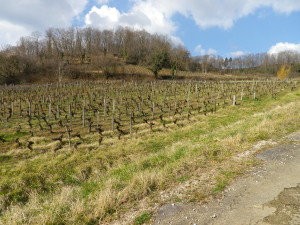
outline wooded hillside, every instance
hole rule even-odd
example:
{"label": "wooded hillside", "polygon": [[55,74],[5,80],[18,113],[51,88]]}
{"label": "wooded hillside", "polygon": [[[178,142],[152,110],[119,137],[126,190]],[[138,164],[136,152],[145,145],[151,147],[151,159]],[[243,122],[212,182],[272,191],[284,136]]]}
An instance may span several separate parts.
{"label": "wooded hillside", "polygon": [[[224,58],[220,56],[207,55],[192,57],[190,53],[184,46],[175,44],[166,36],[155,34],[151,34],[144,31],[135,31],[128,28],[119,28],[116,30],[106,30],[102,31],[92,28],[81,28],[71,27],[66,29],[60,28],[50,28],[43,34],[35,32],[30,36],[21,38],[16,46],[8,46],[2,49],[0,53],[0,84],[42,82],[53,82],[70,80],[75,79],[103,79],[120,78],[137,74],[141,77],[149,76],[156,79],[159,78],[159,72],[164,68],[170,69],[167,72],[170,78],[175,78],[178,71],[183,71],[204,73],[227,74],[261,74],[276,75],[282,65],[285,65],[290,68],[291,76],[299,76],[300,70],[300,54],[293,52],[283,52],[277,55],[271,55],[266,53],[247,55],[234,58]],[[128,65],[131,65],[130,69],[128,69]]]}

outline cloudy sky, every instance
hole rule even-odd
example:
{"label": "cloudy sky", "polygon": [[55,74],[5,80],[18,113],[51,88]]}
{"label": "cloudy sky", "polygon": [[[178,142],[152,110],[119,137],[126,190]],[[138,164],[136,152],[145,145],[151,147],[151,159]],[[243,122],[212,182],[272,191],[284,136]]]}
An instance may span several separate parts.
{"label": "cloudy sky", "polygon": [[239,56],[245,54],[266,52],[273,53],[285,50],[294,50],[300,52],[300,0],[10,0],[0,0],[0,46],[12,45],[16,44],[20,37],[28,35],[35,31],[44,32],[48,27],[91,26],[101,29],[113,29],[119,26],[127,26],[136,29],[144,29],[149,32],[169,35],[174,42],[183,44],[190,50],[192,55],[200,55],[209,54],[225,56]]}

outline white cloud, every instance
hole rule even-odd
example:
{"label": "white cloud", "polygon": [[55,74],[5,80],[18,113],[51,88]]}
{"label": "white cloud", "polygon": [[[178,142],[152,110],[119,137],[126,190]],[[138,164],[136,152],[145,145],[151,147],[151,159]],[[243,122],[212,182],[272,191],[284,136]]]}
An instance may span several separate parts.
{"label": "white cloud", "polygon": [[275,55],[281,52],[288,51],[290,51],[295,52],[300,54],[300,43],[298,44],[291,43],[285,42],[280,42],[276,44],[269,49],[268,54],[273,54]]}
{"label": "white cloud", "polygon": [[207,50],[206,50],[201,46],[203,45],[197,45],[195,49],[194,50],[195,53],[202,55],[216,55],[217,53],[218,52],[214,49],[210,48]]}
{"label": "white cloud", "polygon": [[218,52],[214,49],[210,49],[212,48],[208,49],[207,54],[210,55],[216,55],[217,53]]}
{"label": "white cloud", "polygon": [[184,0],[186,1],[178,0],[173,0],[171,4],[169,0],[147,0],[146,2],[142,1],[136,0],[136,7],[139,7],[140,3],[147,4],[156,9],[161,13],[168,19],[172,18],[172,16],[178,13],[183,15],[194,20],[199,27],[204,28],[215,26],[220,27],[225,29],[229,28],[233,25],[235,21],[252,13],[257,9],[261,7],[271,7],[275,11],[281,13],[289,13],[300,10],[300,1],[298,0],[247,0],[240,1],[236,0]]}
{"label": "white cloud", "polygon": [[194,51],[196,53],[201,55],[205,55],[205,51],[206,52],[202,47],[201,45],[197,45]]}
{"label": "white cloud", "polygon": [[242,51],[237,51],[235,52],[231,52],[230,55],[234,57],[237,57],[241,56],[246,55],[246,53]]}
{"label": "white cloud", "polygon": [[241,1],[237,0],[173,0],[171,3],[170,0],[129,0],[133,4],[130,10],[126,12],[122,12],[115,8],[112,8],[106,5],[103,5],[99,8],[94,7],[87,13],[85,20],[87,25],[95,26],[101,28],[111,28],[119,26],[124,26],[131,27],[135,29],[143,29],[151,33],[157,33],[166,34],[174,37],[177,27],[173,20],[174,15],[180,14],[195,21],[195,22],[200,28],[217,27],[225,29],[232,27],[237,20],[252,13],[257,9],[263,7],[270,7],[275,11],[281,13],[289,13],[300,10],[300,0],[245,0]]}
{"label": "white cloud", "polygon": [[1,35],[0,40],[0,44],[15,44],[16,40],[21,36],[27,35],[34,31],[43,31],[50,27],[63,27],[70,26],[72,22],[84,9],[86,5],[88,0],[30,0],[14,1],[0,0],[0,31]]}
{"label": "white cloud", "polygon": [[97,24],[98,27],[104,29],[111,29],[115,27],[120,17],[120,12],[115,8],[111,8],[105,5],[100,8],[98,8],[94,6],[86,16],[85,18],[85,22],[88,26],[89,25]]}
{"label": "white cloud", "polygon": [[135,29],[143,29],[151,33],[158,33],[170,35],[175,32],[176,28],[172,21],[168,18],[158,9],[154,7],[151,3],[139,1],[139,2],[135,4],[129,12],[123,13],[118,10],[118,9],[104,5],[99,8],[95,7],[95,6],[89,11],[85,17],[85,24],[93,26],[98,27],[102,29],[109,29],[114,28],[120,26],[127,27],[131,27]]}
{"label": "white cloud", "polygon": [[217,27],[227,29],[233,26],[235,21],[252,13],[257,9],[263,7],[268,7],[279,13],[289,13],[300,10],[300,0],[294,0],[212,0],[173,0],[171,3],[170,0],[127,0],[133,5],[128,11],[124,12],[119,9],[107,6],[111,0],[14,0],[10,1],[6,0],[0,0],[0,23],[6,26],[0,26],[0,43],[4,43],[8,40],[15,40],[8,37],[12,37],[30,33],[36,30],[42,31],[50,27],[64,27],[72,25],[72,21],[77,20],[89,2],[93,2],[98,5],[91,8],[88,13],[84,15],[85,25],[95,26],[103,29],[108,28],[113,28],[117,26],[126,26],[138,29],[144,29],[149,32],[170,35],[173,40],[181,41],[174,36],[178,28],[173,19],[175,14],[179,14],[193,20],[200,28]]}
{"label": "white cloud", "polygon": [[108,4],[110,0],[98,0],[97,3],[101,5],[106,4]]}
{"label": "white cloud", "polygon": [[19,25],[10,23],[6,21],[0,21],[1,33],[0,43],[0,47],[5,47],[6,44],[12,44],[16,43],[19,39],[20,36],[24,35],[28,35],[31,33],[23,27]]}

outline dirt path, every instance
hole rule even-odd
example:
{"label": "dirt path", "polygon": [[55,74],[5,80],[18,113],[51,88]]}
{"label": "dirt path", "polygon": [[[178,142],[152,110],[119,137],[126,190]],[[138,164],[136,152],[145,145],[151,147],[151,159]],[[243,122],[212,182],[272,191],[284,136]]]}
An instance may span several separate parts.
{"label": "dirt path", "polygon": [[278,225],[282,225],[289,224],[293,225],[300,224],[300,131],[289,136],[286,143],[266,150],[255,156],[265,161],[262,165],[254,170],[247,176],[238,180],[225,190],[224,196],[221,200],[202,205],[174,203],[166,204],[159,209],[152,225],[162,224],[185,225],[185,224],[200,225],[206,225],[210,224],[219,225],[252,225],[256,224],[261,225],[267,224]]}

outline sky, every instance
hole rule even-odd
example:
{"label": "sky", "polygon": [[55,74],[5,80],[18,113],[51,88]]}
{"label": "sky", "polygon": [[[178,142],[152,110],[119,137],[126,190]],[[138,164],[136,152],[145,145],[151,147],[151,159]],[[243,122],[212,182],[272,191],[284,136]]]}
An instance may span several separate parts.
{"label": "sky", "polygon": [[175,44],[183,44],[190,51],[192,56],[209,54],[225,57],[234,57],[248,54],[263,53],[276,54],[282,51],[288,50],[300,52],[300,0],[11,0],[0,0],[0,47],[17,44],[21,36],[28,36],[37,31],[42,33],[49,27],[61,28],[73,26],[84,27],[92,26],[101,29],[115,29],[119,26],[130,27],[137,30],[144,30],[153,33],[168,35]]}

